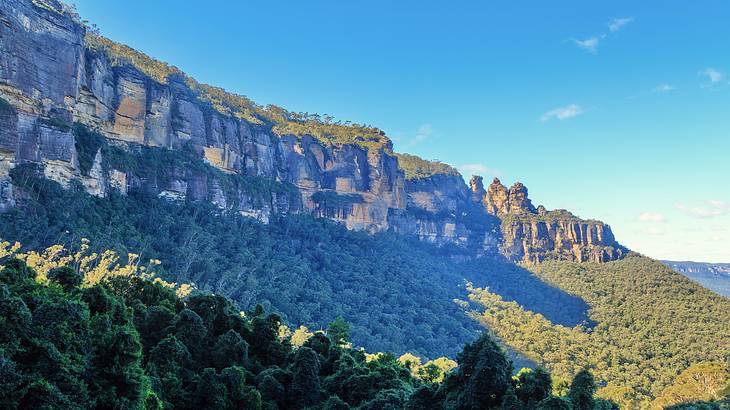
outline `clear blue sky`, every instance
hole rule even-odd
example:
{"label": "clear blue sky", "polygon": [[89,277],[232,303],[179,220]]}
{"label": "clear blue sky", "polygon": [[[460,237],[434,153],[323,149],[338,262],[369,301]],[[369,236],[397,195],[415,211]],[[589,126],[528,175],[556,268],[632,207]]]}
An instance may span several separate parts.
{"label": "clear blue sky", "polygon": [[533,202],[552,208],[565,207],[581,216],[602,219],[611,225],[621,243],[655,258],[730,262],[730,3],[726,1],[615,1],[611,2],[439,1],[209,1],[76,0],[81,16],[97,24],[104,35],[175,65],[199,80],[248,96],[262,104],[273,103],[291,110],[332,114],[339,119],[377,125],[395,141],[396,150],[454,164],[466,174],[478,169],[488,179],[496,173],[506,184],[519,180],[528,186]]}

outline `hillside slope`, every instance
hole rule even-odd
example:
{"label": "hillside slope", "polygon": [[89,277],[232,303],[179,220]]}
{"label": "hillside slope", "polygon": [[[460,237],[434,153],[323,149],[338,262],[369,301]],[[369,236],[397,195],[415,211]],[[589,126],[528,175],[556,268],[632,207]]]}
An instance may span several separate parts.
{"label": "hillside slope", "polygon": [[0,238],[20,242],[30,249],[40,249],[60,243],[71,249],[78,248],[82,238],[89,238],[94,250],[113,249],[121,255],[136,254],[143,260],[156,259],[162,263],[156,270],[167,281],[196,284],[200,289],[225,295],[236,301],[241,309],[251,309],[256,302],[280,313],[288,323],[318,329],[342,315],[352,323],[352,341],[370,351],[412,352],[429,358],[455,354],[459,346],[475,338],[479,329],[455,299],[466,299],[465,281],[494,288],[507,297],[544,314],[556,322],[572,326],[587,321],[587,305],[582,301],[544,283],[525,270],[498,258],[469,259],[467,251],[459,247],[441,248],[392,233],[368,234],[350,230],[326,220],[299,215],[272,218],[267,225],[238,215],[219,214],[214,206],[203,202],[176,203],[142,193],[97,198],[84,192],[82,188],[66,189],[37,175],[39,171],[27,165],[14,170],[13,177],[22,188],[22,201],[15,209],[0,215]]}
{"label": "hillside slope", "polygon": [[657,261],[642,257],[634,256],[604,264],[580,264],[564,262],[547,262],[529,267],[537,276],[549,283],[583,299],[590,305],[589,316],[596,324],[592,329],[561,326],[514,303],[505,303],[498,296],[484,289],[471,289],[471,299],[485,306],[486,312],[476,311],[473,315],[491,328],[506,344],[551,370],[555,375],[568,377],[588,364],[599,379],[607,383],[598,394],[614,400],[627,408],[645,408],[671,384],[677,375],[691,365],[703,362],[726,363],[730,355],[730,300],[705,289]]}
{"label": "hillside slope", "polygon": [[246,98],[195,81],[176,68],[90,32],[56,0],[4,0],[0,10],[0,237],[36,250],[60,243],[73,252],[88,238],[94,250],[113,249],[132,260],[159,260],[158,275],[169,281],[193,283],[203,291],[230,296],[241,310],[258,303],[281,314],[288,323],[320,330],[340,314],[352,323],[352,342],[371,351],[412,352],[429,358],[454,354],[481,331],[473,317],[485,324],[513,349],[552,370],[556,378],[569,379],[585,365],[593,367],[603,394],[630,408],[648,407],[683,371],[703,362],[719,363],[728,358],[728,302],[654,261],[630,256],[605,223],[534,205],[520,182],[506,188],[498,179],[485,189],[479,176],[466,185],[454,167],[394,153],[388,136],[372,126],[340,124],[328,117],[289,112],[277,106],[261,107]]}

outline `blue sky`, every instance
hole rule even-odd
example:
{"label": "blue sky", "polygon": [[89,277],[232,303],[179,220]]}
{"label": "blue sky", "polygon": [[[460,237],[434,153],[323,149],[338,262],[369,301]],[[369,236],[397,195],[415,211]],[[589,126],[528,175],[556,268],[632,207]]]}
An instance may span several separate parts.
{"label": "blue sky", "polygon": [[262,104],[273,103],[294,111],[316,112],[380,127],[394,140],[396,150],[448,162],[467,174],[476,171],[488,179],[497,174],[508,185],[519,180],[528,186],[533,202],[552,208],[568,208],[580,216],[600,219],[610,224],[620,242],[651,257],[666,259],[730,262],[730,24],[730,4],[725,0],[640,2],[412,1],[169,1],[123,1],[76,0],[81,16],[98,25],[103,34],[175,65],[199,80],[248,96]]}

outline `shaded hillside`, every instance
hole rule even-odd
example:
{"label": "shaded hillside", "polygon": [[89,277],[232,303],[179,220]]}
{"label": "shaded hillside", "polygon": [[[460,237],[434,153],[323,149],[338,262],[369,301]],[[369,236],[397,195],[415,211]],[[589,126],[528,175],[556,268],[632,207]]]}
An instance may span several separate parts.
{"label": "shaded hillside", "polygon": [[199,288],[228,296],[246,310],[259,303],[282,314],[288,323],[320,329],[340,315],[352,322],[352,341],[370,351],[412,352],[427,357],[455,354],[459,346],[475,338],[480,330],[455,300],[466,298],[465,281],[488,286],[560,323],[571,325],[587,321],[587,305],[581,300],[544,283],[526,270],[496,258],[469,259],[467,250],[459,247],[438,247],[390,232],[373,235],[349,230],[330,221],[299,215],[273,217],[268,224],[234,214],[223,214],[205,201],[170,201],[135,190],[124,196],[114,193],[107,198],[89,196],[80,187],[67,189],[38,176],[42,172],[29,165],[13,170],[14,183],[23,187],[23,199],[16,208],[0,216],[0,237],[37,249],[58,243],[74,248],[82,238],[90,238],[97,249],[113,249],[122,255],[132,253],[161,261],[160,273],[165,280],[195,283]]}
{"label": "shaded hillside", "polygon": [[586,410],[612,409],[612,403],[594,397],[596,385],[589,371],[577,374],[565,398],[554,396],[550,374],[544,370],[522,371],[513,379],[513,365],[488,334],[465,346],[457,356],[458,363],[433,362],[420,366],[420,360],[411,354],[397,358],[389,353],[368,354],[349,345],[349,324],[339,318],[322,331],[301,338],[291,334],[276,314],[267,314],[260,305],[249,311],[239,312],[230,300],[218,295],[182,292],[182,286],[173,291],[175,284],[140,279],[151,274],[134,264],[104,265],[103,259],[113,253],[106,251],[100,256],[82,252],[68,255],[62,247],[46,254],[20,253],[4,244],[0,251],[0,308],[4,333],[0,339],[0,407],[7,409],[135,409],[142,410],[185,409],[256,410],[297,409],[484,409],[549,408],[579,404]]}

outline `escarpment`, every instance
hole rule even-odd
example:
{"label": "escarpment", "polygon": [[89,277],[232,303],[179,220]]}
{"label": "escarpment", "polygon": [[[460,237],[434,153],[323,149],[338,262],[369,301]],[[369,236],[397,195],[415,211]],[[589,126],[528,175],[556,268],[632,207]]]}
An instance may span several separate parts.
{"label": "escarpment", "polygon": [[547,210],[541,205],[536,208],[528,197],[528,190],[524,185],[518,182],[508,189],[496,177],[485,191],[480,177],[474,177],[471,184],[473,193],[480,198],[487,212],[500,218],[502,235],[501,252],[510,259],[532,262],[537,262],[547,259],[564,259],[578,261],[604,262],[621,258],[628,250],[617,242],[609,226],[600,221],[580,219],[566,210]]}
{"label": "escarpment", "polygon": [[87,31],[74,13],[55,0],[4,0],[0,5],[0,210],[11,208],[22,199],[22,187],[12,178],[31,168],[64,186],[79,184],[90,194],[104,197],[116,189],[123,194],[141,192],[176,200],[209,201],[226,212],[236,212],[265,221],[274,213],[308,213],[337,221],[352,229],[374,232],[390,230],[437,244],[453,244],[469,248],[478,255],[502,253],[512,259],[533,261],[551,257],[603,261],[618,258],[623,254],[607,225],[534,209],[521,183],[509,188],[494,183],[485,190],[480,179],[468,186],[452,166],[393,152],[392,144],[382,131],[369,126],[335,124],[331,119],[289,112],[276,106],[260,107],[246,98],[195,81],[174,67]]}

